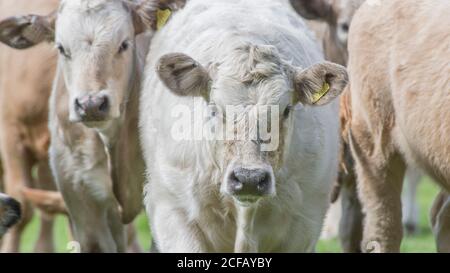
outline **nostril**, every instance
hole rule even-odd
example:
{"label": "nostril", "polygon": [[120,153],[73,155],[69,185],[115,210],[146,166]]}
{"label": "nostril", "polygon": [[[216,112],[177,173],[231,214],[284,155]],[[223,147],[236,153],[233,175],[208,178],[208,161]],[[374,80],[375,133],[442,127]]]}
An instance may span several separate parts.
{"label": "nostril", "polygon": [[230,173],[229,179],[231,186],[232,190],[237,192],[243,189],[243,185],[241,181],[239,180],[234,171]]}
{"label": "nostril", "polygon": [[264,173],[260,180],[259,181],[257,187],[259,191],[265,191],[269,185],[270,181],[270,177],[268,173]]}
{"label": "nostril", "polygon": [[107,111],[109,107],[109,102],[107,97],[103,97],[103,99],[101,100],[103,100],[99,107],[99,110],[102,112],[107,112]]}
{"label": "nostril", "polygon": [[81,104],[79,99],[77,99],[79,98],[75,99],[75,107],[78,111],[78,109],[83,109],[83,108],[82,104]]}

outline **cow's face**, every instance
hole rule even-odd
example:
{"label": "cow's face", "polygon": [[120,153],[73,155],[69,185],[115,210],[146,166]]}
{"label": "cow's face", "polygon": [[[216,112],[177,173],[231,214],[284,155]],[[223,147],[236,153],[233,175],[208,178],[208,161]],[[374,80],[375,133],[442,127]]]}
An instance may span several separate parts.
{"label": "cow's face", "polygon": [[7,230],[9,228],[19,221],[19,220],[21,216],[21,211],[20,204],[15,200],[5,195],[0,193],[0,240],[4,234]]}
{"label": "cow's face", "polygon": [[335,41],[340,48],[347,49],[347,44],[348,34],[353,16],[357,10],[365,0],[290,0],[291,3],[295,10],[302,16],[307,19],[314,20],[321,20],[326,22],[330,27],[331,33],[335,39]]}
{"label": "cow's face", "polygon": [[117,119],[121,116],[133,79],[132,78],[134,66],[134,49],[135,33],[131,13],[120,1],[91,1],[92,5],[76,1],[70,0],[64,2],[60,8],[56,22],[55,39],[56,46],[60,53],[59,59],[67,90],[69,94],[69,119],[74,122],[82,122],[89,125]]}
{"label": "cow's face", "polygon": [[221,149],[224,160],[224,173],[221,191],[234,197],[241,204],[251,204],[265,196],[276,195],[275,172],[284,165],[284,155],[288,147],[290,127],[294,126],[294,109],[298,103],[314,106],[319,106],[329,103],[341,93],[347,82],[347,74],[344,67],[330,63],[321,63],[307,69],[293,67],[281,59],[277,50],[271,46],[264,46],[245,45],[237,49],[225,59],[205,67],[186,55],[177,53],[165,55],[160,60],[157,67],[158,74],[165,85],[178,96],[192,96],[203,97],[214,109],[208,119],[216,119],[225,133],[216,140]]}
{"label": "cow's face", "polygon": [[[106,127],[111,121],[118,120],[123,112],[131,86],[137,81],[133,77],[136,65],[135,48],[135,36],[146,29],[155,27],[156,7],[152,4],[136,4],[137,1],[107,0],[62,0],[57,12],[48,16],[37,16],[33,15],[11,18],[0,23],[1,40],[11,46],[18,48],[26,48],[46,40],[54,42],[60,54],[59,61],[59,70],[63,77],[68,94],[69,119],[73,122],[81,122],[90,127]],[[157,1],[146,1],[153,3]]]}

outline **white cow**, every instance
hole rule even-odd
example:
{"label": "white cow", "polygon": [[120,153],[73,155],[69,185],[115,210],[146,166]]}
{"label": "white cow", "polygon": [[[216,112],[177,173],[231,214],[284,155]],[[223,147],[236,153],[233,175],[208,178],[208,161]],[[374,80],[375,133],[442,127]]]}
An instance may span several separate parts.
{"label": "white cow", "polygon": [[[285,1],[259,0],[192,0],[154,37],[148,58],[141,98],[140,119],[141,137],[148,174],[145,203],[157,246],[161,252],[283,252],[314,251],[329,202],[330,191],[337,174],[339,141],[338,100],[334,100],[348,82],[345,67],[323,61],[322,53],[310,35],[305,24]],[[261,131],[264,126],[270,127],[271,138],[267,138]],[[203,126],[209,134],[197,136]],[[223,126],[228,134],[222,139]]]}

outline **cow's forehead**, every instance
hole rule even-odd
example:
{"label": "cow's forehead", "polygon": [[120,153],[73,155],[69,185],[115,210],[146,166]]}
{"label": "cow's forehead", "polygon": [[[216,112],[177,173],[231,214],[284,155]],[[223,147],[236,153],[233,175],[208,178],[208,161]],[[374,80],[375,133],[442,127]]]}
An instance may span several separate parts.
{"label": "cow's forehead", "polygon": [[[131,25],[131,19],[128,11],[121,0],[65,0],[62,4],[60,8],[56,26],[57,30],[57,37],[65,39],[76,39],[83,37],[90,39],[97,37],[103,37],[107,40],[112,37],[123,36],[121,33],[128,32]],[[121,39],[122,37],[117,37]]]}
{"label": "cow's forehead", "polygon": [[81,11],[85,11],[104,7],[106,5],[113,5],[122,4],[122,0],[62,0],[61,3],[61,7],[66,7],[72,9],[77,9]]}
{"label": "cow's forehead", "polygon": [[217,68],[217,72],[214,85],[214,96],[218,103],[226,105],[230,104],[235,105],[240,103],[250,105],[267,105],[278,104],[289,94],[289,78],[286,69],[285,63],[282,61],[278,52],[274,47],[253,45],[245,45],[240,47],[221,61],[221,63]]}
{"label": "cow's forehead", "polygon": [[59,12],[60,16],[66,15],[64,16],[69,16],[70,14],[77,13],[86,14],[84,15],[94,14],[97,12],[102,11],[100,12],[111,11],[122,12],[127,11],[126,7],[124,4],[123,0],[62,0],[60,5]]}
{"label": "cow's forehead", "polygon": [[282,108],[286,107],[289,102],[292,95],[289,85],[288,80],[284,77],[280,75],[257,83],[249,84],[244,83],[234,78],[226,77],[218,77],[213,90],[212,98],[216,104],[225,107],[229,105],[243,105],[247,106],[256,105],[278,105]]}

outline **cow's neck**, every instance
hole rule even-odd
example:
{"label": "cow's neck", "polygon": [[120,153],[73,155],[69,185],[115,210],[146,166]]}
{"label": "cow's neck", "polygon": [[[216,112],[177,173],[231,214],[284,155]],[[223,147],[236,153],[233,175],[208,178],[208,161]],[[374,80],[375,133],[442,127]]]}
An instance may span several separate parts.
{"label": "cow's neck", "polygon": [[235,253],[253,253],[258,252],[258,242],[255,238],[254,229],[256,211],[258,210],[257,206],[253,206],[247,207],[239,206],[237,210],[236,233],[235,245],[234,250]]}

